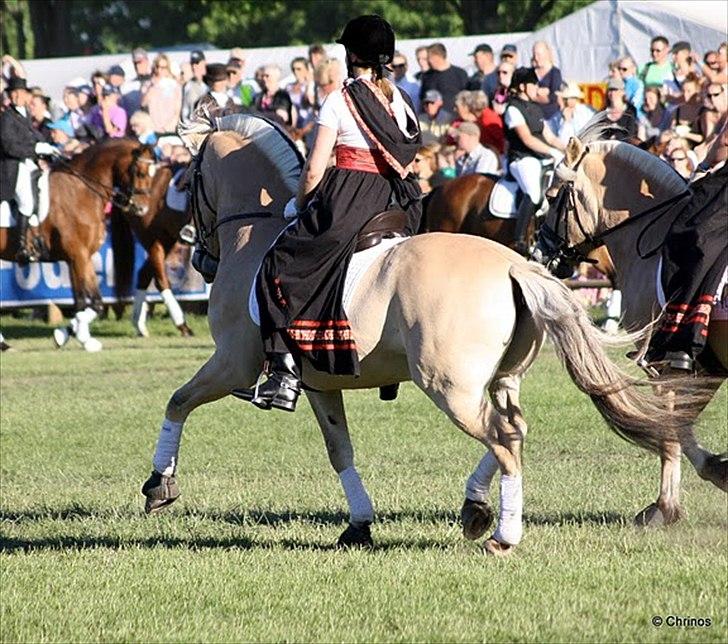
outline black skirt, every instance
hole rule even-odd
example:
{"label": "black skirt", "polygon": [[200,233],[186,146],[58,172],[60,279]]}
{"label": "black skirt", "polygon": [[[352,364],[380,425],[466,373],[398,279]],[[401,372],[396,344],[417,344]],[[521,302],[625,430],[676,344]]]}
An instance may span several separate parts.
{"label": "black skirt", "polygon": [[327,171],[307,211],[302,213],[297,223],[286,230],[264,258],[256,287],[261,315],[261,330],[266,351],[280,351],[282,342],[287,349],[307,358],[317,370],[338,375],[359,375],[359,365],[355,340],[343,309],[343,291],[347,269],[354,250],[357,234],[372,217],[395,203],[409,214],[409,234],[414,234],[419,226],[421,211],[419,186],[411,175],[404,180],[387,178],[379,174],[338,168],[332,168]]}

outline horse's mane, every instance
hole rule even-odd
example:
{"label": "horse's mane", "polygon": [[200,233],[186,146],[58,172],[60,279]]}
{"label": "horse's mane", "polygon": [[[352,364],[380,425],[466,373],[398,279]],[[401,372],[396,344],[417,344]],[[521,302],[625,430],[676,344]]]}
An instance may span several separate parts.
{"label": "horse's mane", "polygon": [[207,136],[214,132],[234,132],[262,153],[278,171],[287,188],[293,192],[297,190],[299,178],[304,164],[304,158],[294,143],[280,126],[272,121],[258,114],[243,113],[214,118],[206,114],[196,114],[194,119],[178,126],[178,133],[184,144],[194,157],[198,155]]}
{"label": "horse's mane", "polygon": [[664,189],[676,194],[684,192],[686,188],[686,181],[666,163],[656,156],[629,143],[618,141],[609,140],[607,141],[594,141],[589,144],[589,150],[605,156],[609,154],[617,158],[630,168],[639,168],[640,175],[649,183],[659,185]]}
{"label": "horse's mane", "polygon": [[[71,167],[76,170],[80,170],[94,165],[98,160],[101,155],[114,151],[118,148],[132,147],[139,144],[135,139],[126,138],[108,139],[91,145],[68,161],[66,165]],[[61,171],[64,166],[60,166]]]}

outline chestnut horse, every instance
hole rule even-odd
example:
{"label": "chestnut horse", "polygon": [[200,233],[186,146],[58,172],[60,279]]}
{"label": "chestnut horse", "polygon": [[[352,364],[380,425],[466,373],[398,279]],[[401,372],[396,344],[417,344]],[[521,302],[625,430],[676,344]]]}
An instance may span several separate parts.
{"label": "chestnut horse", "polygon": [[[509,247],[514,244],[517,218],[498,218],[491,214],[488,207],[490,196],[497,179],[488,175],[474,174],[456,178],[435,189],[427,199],[420,232],[453,232],[474,235],[493,240]],[[533,217],[526,231],[526,240],[530,242],[534,237],[536,217]]]}
{"label": "chestnut horse", "polygon": [[[59,161],[49,176],[50,204],[48,215],[34,232],[42,241],[44,251],[41,261],[64,261],[68,263],[76,313],[67,329],[55,329],[54,340],[59,347],[64,345],[72,335],[89,351],[98,351],[101,347],[100,343],[90,335],[89,325],[101,310],[103,305],[92,257],[99,250],[106,234],[105,210],[109,200],[124,210],[146,212],[155,160],[152,148],[132,140],[116,139],[94,145],[69,161]],[[0,233],[0,258],[13,261],[17,252],[19,242],[15,229],[1,228]]]}
{"label": "chestnut horse", "polygon": [[167,190],[173,177],[171,167],[160,164],[152,182],[148,211],[141,215],[127,214],[126,221],[148,255],[137,276],[133,316],[133,323],[140,336],[145,337],[149,335],[146,323],[148,304],[146,298],[147,290],[153,279],[169,312],[171,319],[183,337],[193,335],[185,320],[184,313],[172,293],[170,281],[166,269],[165,260],[177,242],[181,228],[191,220],[188,210],[183,213],[168,207],[166,201]]}

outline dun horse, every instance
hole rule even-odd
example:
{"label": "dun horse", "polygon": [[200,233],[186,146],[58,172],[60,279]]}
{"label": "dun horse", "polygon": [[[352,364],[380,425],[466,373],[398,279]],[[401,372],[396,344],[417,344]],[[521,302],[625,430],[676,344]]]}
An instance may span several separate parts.
{"label": "dun horse", "polygon": [[[610,237],[608,251],[601,236],[626,219],[685,192],[686,182],[665,163],[649,153],[626,143],[597,140],[604,130],[604,124],[598,120],[569,142],[565,159],[556,170],[557,181],[552,190],[571,191],[572,199],[556,200],[544,223],[537,247],[540,258],[550,259],[564,252],[573,258],[575,248],[597,260],[597,268],[609,277],[622,292],[625,327],[630,330],[643,328],[658,316],[661,308],[657,290],[659,252],[648,259],[640,259],[636,236]],[[725,456],[711,455],[696,442],[692,427],[703,407],[719,387],[721,379],[704,372],[696,382],[706,393],[702,405],[689,406],[684,431],[680,432],[680,441],[668,441],[661,448],[662,471],[659,498],[637,515],[636,522],[641,525],[669,524],[678,520],[682,513],[679,500],[680,484],[680,459],[682,449],[701,477],[728,491],[728,462]],[[728,371],[728,321],[713,319],[708,329],[709,348]]]}
{"label": "dun horse", "polygon": [[[545,335],[551,338],[575,385],[589,395],[611,428],[643,447],[658,451],[665,440],[674,439],[678,423],[661,398],[634,386],[607,357],[603,346],[610,340],[596,329],[569,290],[539,266],[496,243],[473,236],[435,233],[413,237],[385,250],[366,270],[346,307],[359,353],[361,374],[358,378],[326,375],[303,365],[303,379],[334,470],[357,488],[357,495],[347,494],[351,521],[339,544],[372,544],[369,528],[374,512],[355,469],[342,396],[343,389],[373,388],[411,380],[462,430],[489,450],[471,476],[462,513],[464,536],[475,540],[485,534],[493,518],[487,495],[491,477],[500,468],[500,512],[497,528],[484,547],[491,553],[506,554],[522,539],[522,445],[527,427],[519,403],[520,380],[537,356]],[[211,255],[220,258],[209,301],[209,324],[216,347],[214,353],[192,379],[174,393],[168,403],[153,462],[154,471],[143,487],[147,513],[164,508],[180,496],[176,475],[181,434],[188,415],[199,406],[224,397],[233,389],[254,386],[264,356],[259,332],[249,312],[248,296],[263,256],[286,225],[281,211],[295,190],[303,163],[282,130],[250,114],[218,118],[216,133],[210,123],[198,122],[182,137],[197,159],[206,198],[201,200],[195,223]]]}
{"label": "dun horse", "polygon": [[[90,335],[89,325],[100,311],[103,305],[91,256],[99,250],[105,236],[105,207],[110,200],[122,208],[144,211],[148,208],[148,196],[154,164],[154,155],[151,148],[130,140],[113,140],[93,146],[68,162],[63,161],[49,174],[50,204],[49,212],[37,231],[47,251],[41,261],[64,261],[68,263],[76,313],[67,329],[56,329],[54,336],[57,345],[62,346],[74,335],[89,352],[99,350],[102,344]],[[0,257],[13,261],[18,247],[18,239],[13,229],[0,229]]]}
{"label": "dun horse", "polygon": [[154,176],[149,197],[149,209],[144,213],[127,213],[126,221],[136,237],[147,252],[147,258],[138,272],[134,299],[133,322],[138,334],[144,337],[149,336],[146,321],[148,308],[147,291],[153,278],[173,322],[183,336],[191,336],[192,332],[186,322],[184,314],[171,289],[171,285],[164,261],[179,239],[180,229],[190,221],[189,212],[182,213],[168,207],[166,201],[167,190],[172,179],[172,171],[167,165],[159,165]]}

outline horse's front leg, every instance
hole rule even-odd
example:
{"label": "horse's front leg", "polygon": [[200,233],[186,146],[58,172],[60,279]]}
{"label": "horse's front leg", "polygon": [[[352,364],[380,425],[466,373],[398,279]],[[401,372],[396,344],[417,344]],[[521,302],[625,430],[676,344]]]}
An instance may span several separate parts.
{"label": "horse's front leg", "polygon": [[170,317],[182,336],[187,337],[194,335],[186,322],[184,314],[171,289],[171,284],[167,274],[165,262],[166,254],[170,249],[165,248],[161,241],[156,240],[150,247],[148,260],[154,275],[155,282],[169,313]]}
{"label": "horse's front leg", "polygon": [[369,527],[374,517],[372,504],[368,494],[354,465],[352,444],[349,435],[341,390],[331,392],[307,392],[307,396],[320,426],[331,465],[337,473],[346,497],[350,514],[349,525],[336,542],[339,547],[371,547],[373,543]]}
{"label": "horse's front leg", "polygon": [[142,494],[146,497],[145,512],[151,513],[165,508],[177,499],[180,493],[175,475],[177,470],[180,445],[184,423],[191,412],[199,406],[222,398],[237,386],[251,386],[255,379],[257,365],[238,353],[219,346],[215,353],[188,382],[176,391],[169,400],[154,454],[152,474],[142,487]]}

